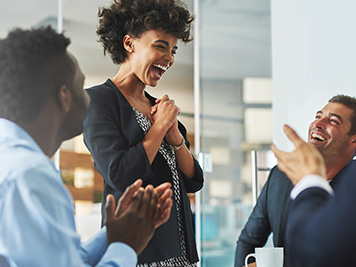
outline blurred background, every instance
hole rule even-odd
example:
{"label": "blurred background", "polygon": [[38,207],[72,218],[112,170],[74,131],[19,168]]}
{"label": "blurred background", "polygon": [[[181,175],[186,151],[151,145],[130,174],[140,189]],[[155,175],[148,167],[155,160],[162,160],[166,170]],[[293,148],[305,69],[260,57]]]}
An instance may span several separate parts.
{"label": "blurred background", "polygon": [[[199,34],[200,45],[198,49],[200,61],[199,74],[200,87],[199,100],[200,109],[199,138],[195,138],[194,115],[194,41],[188,44],[179,43],[174,65],[164,76],[156,88],[147,88],[150,94],[159,97],[166,93],[175,100],[182,111],[179,119],[187,127],[192,153],[195,153],[194,144],[197,139],[200,143],[200,152],[195,156],[200,159],[205,171],[205,185],[201,193],[201,250],[202,266],[232,266],[236,241],[240,231],[250,212],[252,203],[252,187],[251,150],[260,150],[261,164],[266,166],[270,157],[268,150],[272,140],[271,33],[270,4],[268,0],[207,0],[199,2],[200,23]],[[80,0],[55,0],[7,1],[1,0],[0,13],[0,37],[5,37],[8,31],[16,27],[30,28],[50,25],[57,30],[61,30],[72,40],[68,50],[75,55],[86,77],[85,87],[103,83],[106,79],[115,76],[119,66],[113,64],[109,56],[104,56],[101,44],[97,42],[96,27],[98,22],[97,15],[99,7],[108,6],[112,2],[105,0],[88,1]],[[100,228],[100,206],[102,187],[102,178],[94,169],[92,159],[82,140],[82,135],[62,144],[60,151],[59,164],[63,178],[75,201],[76,209],[77,227],[84,240]],[[194,1],[185,1],[190,10],[194,12]],[[192,206],[195,212],[195,195],[190,195]],[[267,173],[261,172],[260,184],[264,182]]]}
{"label": "blurred background", "polygon": [[[266,179],[269,170],[276,162],[269,149],[272,141],[285,150],[292,148],[281,132],[283,123],[290,123],[305,139],[308,125],[313,119],[316,111],[324,105],[331,96],[340,93],[354,96],[356,83],[355,67],[356,57],[356,37],[352,34],[356,20],[353,12],[356,8],[356,3],[351,0],[329,1],[255,0],[184,0],[191,11],[197,15],[192,31],[195,40],[187,45],[180,44],[173,66],[155,88],[147,88],[150,94],[159,97],[166,93],[175,100],[182,111],[179,119],[187,128],[192,152],[199,159],[205,174],[205,186],[198,195],[189,195],[197,221],[197,237],[202,266],[232,266],[236,241],[243,226],[248,217],[255,199]],[[119,67],[113,64],[108,56],[104,56],[96,34],[98,8],[112,4],[107,0],[24,0],[12,1],[0,0],[0,38],[4,38],[8,31],[16,27],[28,28],[50,25],[70,38],[72,42],[69,49],[76,57],[86,77],[85,88],[102,82],[114,76]],[[56,158],[64,180],[75,201],[78,231],[85,240],[100,228],[100,205],[103,180],[94,168],[91,156],[83,144],[81,135],[63,144]]]}

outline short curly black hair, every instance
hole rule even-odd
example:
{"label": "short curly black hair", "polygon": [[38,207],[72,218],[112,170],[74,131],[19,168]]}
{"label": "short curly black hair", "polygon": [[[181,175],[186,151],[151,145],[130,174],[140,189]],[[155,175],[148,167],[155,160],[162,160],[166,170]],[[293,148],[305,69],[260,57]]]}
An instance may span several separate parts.
{"label": "short curly black hair", "polygon": [[72,89],[74,75],[75,65],[73,61],[67,53],[66,49],[71,41],[62,34],[58,34],[50,27],[26,30],[18,28],[11,31],[6,38],[0,40],[0,117],[10,120],[16,123],[24,123],[29,122],[35,119],[41,110],[48,96],[55,94],[57,89],[64,84]]}
{"label": "short curly black hair", "polygon": [[190,31],[191,23],[194,18],[189,12],[185,4],[179,0],[114,0],[114,3],[108,8],[101,8],[99,11],[99,24],[97,29],[97,33],[104,48],[104,54],[110,53],[113,62],[117,64],[123,63],[127,55],[123,45],[123,38],[127,33],[139,38],[141,34],[149,30],[162,28],[165,32],[173,35],[185,43],[191,42]]}

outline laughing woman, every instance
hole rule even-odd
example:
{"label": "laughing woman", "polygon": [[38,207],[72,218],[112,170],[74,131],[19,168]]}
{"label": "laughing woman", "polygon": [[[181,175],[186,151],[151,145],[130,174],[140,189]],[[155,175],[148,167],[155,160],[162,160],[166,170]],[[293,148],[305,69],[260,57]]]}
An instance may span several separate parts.
{"label": "laughing woman", "polygon": [[203,175],[200,166],[189,150],[189,143],[186,138],[186,128],[177,120],[180,110],[173,100],[166,95],[159,99],[154,98],[145,91],[146,86],[155,87],[166,71],[173,66],[178,39],[184,42],[190,42],[190,25],[193,19],[189,12],[181,2],[172,0],[117,0],[108,8],[104,8],[99,11],[99,24],[97,33],[104,48],[104,53],[110,53],[113,63],[121,65],[117,74],[103,84],[87,89],[92,100],[85,121],[84,140],[93,157],[96,168],[104,178],[103,208],[107,194],[113,194],[119,199],[125,188],[139,178],[143,179],[144,185],[151,184],[156,186],[164,182],[170,182],[174,191],[172,212],[169,221],[158,228],[150,242],[138,258],[138,266],[195,266],[198,259],[195,242],[194,223],[189,201],[186,193],[195,193],[203,187]]}

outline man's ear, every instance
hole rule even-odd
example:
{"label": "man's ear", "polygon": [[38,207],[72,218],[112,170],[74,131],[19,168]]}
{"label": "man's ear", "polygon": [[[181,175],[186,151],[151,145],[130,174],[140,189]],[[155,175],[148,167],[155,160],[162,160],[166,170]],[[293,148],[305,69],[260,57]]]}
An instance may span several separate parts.
{"label": "man's ear", "polygon": [[354,135],[352,135],[350,141],[350,147],[354,149],[355,149],[356,152],[356,134]]}
{"label": "man's ear", "polygon": [[58,91],[58,99],[60,108],[66,113],[68,113],[71,107],[72,97],[71,93],[65,85],[64,85],[60,87]]}
{"label": "man's ear", "polygon": [[123,39],[123,45],[126,51],[130,53],[133,52],[134,49],[133,44],[133,37],[131,35],[127,34],[126,34]]}

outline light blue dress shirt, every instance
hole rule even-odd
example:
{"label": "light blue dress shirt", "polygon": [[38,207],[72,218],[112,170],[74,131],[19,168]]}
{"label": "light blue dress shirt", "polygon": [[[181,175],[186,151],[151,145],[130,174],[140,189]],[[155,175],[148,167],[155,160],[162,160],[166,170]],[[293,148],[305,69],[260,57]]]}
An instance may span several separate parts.
{"label": "light blue dress shirt", "polygon": [[50,160],[42,151],[30,135],[17,125],[5,119],[0,119],[0,254],[12,259],[17,266],[36,267],[43,266],[47,267],[52,266],[74,267],[81,266],[136,266],[137,256],[133,249],[124,243],[114,243],[108,246],[106,238],[106,228],[101,229],[99,233],[85,243],[80,243],[80,238],[75,229],[74,210],[73,202],[70,195],[62,183],[62,179]]}

